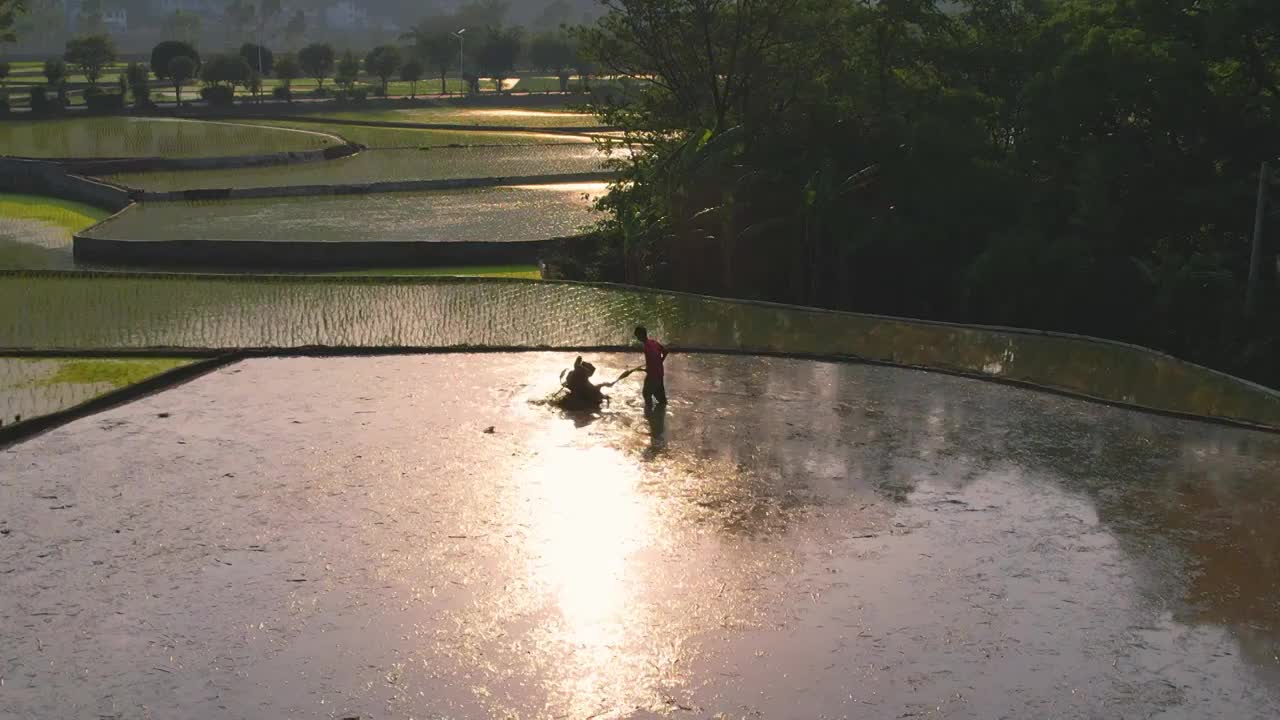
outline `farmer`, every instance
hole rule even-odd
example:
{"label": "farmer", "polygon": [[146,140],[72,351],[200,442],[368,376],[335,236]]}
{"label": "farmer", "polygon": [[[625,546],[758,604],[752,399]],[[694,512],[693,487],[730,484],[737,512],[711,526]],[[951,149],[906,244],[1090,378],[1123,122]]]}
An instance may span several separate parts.
{"label": "farmer", "polygon": [[668,354],[668,350],[656,340],[649,338],[646,328],[642,326],[635,328],[635,338],[642,343],[645,360],[644,370],[646,377],[643,388],[643,394],[646,410],[651,410],[655,401],[658,405],[665,406],[667,402],[664,379],[664,362]]}

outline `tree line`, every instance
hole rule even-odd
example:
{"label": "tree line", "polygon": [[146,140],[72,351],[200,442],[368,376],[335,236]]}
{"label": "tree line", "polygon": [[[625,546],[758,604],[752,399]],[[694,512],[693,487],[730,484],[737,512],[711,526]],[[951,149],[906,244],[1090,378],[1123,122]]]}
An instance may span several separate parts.
{"label": "tree line", "polygon": [[[579,263],[585,275],[688,290],[894,315],[1058,330],[1136,342],[1280,386],[1280,306],[1275,289],[1276,245],[1268,244],[1259,266],[1251,247],[1261,162],[1279,156],[1280,3],[1249,0],[959,0],[943,12],[931,0],[605,0],[611,14],[579,37],[604,72],[649,81],[632,102],[595,108],[641,152],[617,160],[623,176],[602,201],[601,251]],[[1244,308],[1250,266],[1267,286],[1253,315]]]}
{"label": "tree line", "polygon": [[[577,74],[586,90],[595,67],[579,50],[575,33],[567,28],[526,38],[523,28],[498,26],[460,27],[456,17],[442,16],[423,20],[402,35],[403,44],[379,45],[361,56],[350,50],[339,53],[331,44],[316,42],[279,57],[269,48],[251,42],[243,44],[238,52],[214,54],[203,60],[194,45],[181,39],[161,42],[152,50],[149,70],[156,80],[171,82],[180,105],[184,82],[202,80],[201,98],[213,104],[231,103],[237,87],[243,87],[259,98],[267,77],[281,81],[272,94],[279,99],[293,100],[292,81],[305,77],[317,81],[313,96],[329,97],[325,82],[331,79],[339,89],[338,96],[363,100],[368,90],[358,86],[362,73],[378,81],[373,91],[385,96],[392,79],[410,83],[410,97],[417,97],[418,83],[430,76],[439,77],[441,94],[449,93],[448,76],[458,71],[469,93],[481,92],[481,78],[491,78],[500,91],[520,67],[556,74],[561,92],[570,92],[572,75]],[[68,41],[64,55],[45,64],[46,87],[32,88],[32,109],[49,112],[67,104],[68,65],[78,70],[88,84],[87,96],[102,96],[98,84],[104,70],[116,62],[120,54],[109,35],[95,34],[76,37]],[[126,92],[132,90],[138,107],[151,105],[146,63],[132,63],[121,77],[120,91],[109,109],[118,109]],[[0,62],[0,83],[8,73],[8,65]],[[49,92],[55,93],[56,100],[46,99]]]}

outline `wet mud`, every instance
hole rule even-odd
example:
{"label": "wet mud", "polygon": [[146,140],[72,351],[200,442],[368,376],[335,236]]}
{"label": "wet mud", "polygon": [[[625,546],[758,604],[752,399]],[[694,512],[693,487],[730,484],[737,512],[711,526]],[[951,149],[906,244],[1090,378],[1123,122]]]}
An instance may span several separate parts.
{"label": "wet mud", "polygon": [[[1280,710],[1280,444],[1277,436],[1164,418],[973,380],[882,367],[712,356],[670,358],[667,410],[645,415],[637,380],[622,383],[600,413],[566,413],[543,403],[574,355],[548,354],[248,360],[171,391],[77,422],[0,454],[0,717],[645,718],[781,717],[1122,718],[1276,717]],[[635,364],[635,356],[592,357],[605,378]]]}

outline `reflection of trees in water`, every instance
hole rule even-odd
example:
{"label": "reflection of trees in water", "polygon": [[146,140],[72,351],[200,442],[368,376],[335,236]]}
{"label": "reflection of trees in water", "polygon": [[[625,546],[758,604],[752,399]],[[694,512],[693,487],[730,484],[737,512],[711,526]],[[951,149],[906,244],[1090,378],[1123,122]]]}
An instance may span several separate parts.
{"label": "reflection of trees in water", "polygon": [[655,491],[673,493],[693,515],[727,533],[754,536],[783,533],[805,517],[829,507],[889,500],[908,503],[920,482],[957,491],[995,471],[1033,482],[1049,481],[1091,500],[1100,522],[1124,550],[1153,606],[1166,604],[1180,621],[1229,627],[1252,663],[1274,667],[1280,630],[1280,487],[1266,481],[1280,476],[1280,438],[1140,414],[1071,399],[927,373],[855,365],[709,356],[680,358],[669,386],[676,405],[666,429],[670,441],[666,461],[689,478],[674,490],[655,484]]}

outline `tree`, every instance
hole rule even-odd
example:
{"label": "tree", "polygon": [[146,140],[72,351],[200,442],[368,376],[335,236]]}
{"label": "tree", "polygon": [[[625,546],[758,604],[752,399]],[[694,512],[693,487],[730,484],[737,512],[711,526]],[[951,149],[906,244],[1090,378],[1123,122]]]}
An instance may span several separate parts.
{"label": "tree", "polygon": [[185,55],[178,55],[170,59],[165,75],[173,84],[177,103],[180,108],[182,104],[182,84],[196,76],[199,67],[193,58]]}
{"label": "tree", "polygon": [[360,66],[359,62],[355,55],[349,50],[344,52],[343,56],[338,62],[335,74],[335,82],[349,91],[353,89],[358,79]]}
{"label": "tree", "polygon": [[246,43],[241,46],[239,53],[246,61],[253,70],[265,76],[272,74],[274,63],[274,55],[270,49],[251,43]]}
{"label": "tree", "polygon": [[133,97],[135,108],[140,109],[146,108],[151,106],[149,78],[150,78],[150,68],[146,64],[134,62],[127,66],[124,78]]}
{"label": "tree", "polygon": [[4,87],[7,79],[10,73],[10,64],[7,62],[0,61],[0,87]]}
{"label": "tree", "polygon": [[420,61],[416,59],[410,59],[402,65],[400,73],[401,80],[410,83],[411,87],[411,98],[416,98],[416,88],[418,83],[422,78],[424,69]]}
{"label": "tree", "polygon": [[233,90],[237,85],[248,84],[252,71],[247,61],[241,55],[219,54],[211,57],[206,60],[201,70],[201,80],[213,86],[225,85]]}
{"label": "tree", "polygon": [[179,9],[164,19],[162,29],[166,35],[179,38],[185,43],[192,44],[199,38],[201,26],[201,17],[197,14]]}
{"label": "tree", "polygon": [[477,59],[482,73],[494,80],[500,92],[504,90],[504,80],[513,71],[522,47],[522,34],[520,28],[491,28],[486,32],[477,52]]}
{"label": "tree", "polygon": [[322,43],[313,43],[303,48],[298,54],[298,58],[300,66],[307,76],[316,79],[319,88],[323,89],[324,80],[333,73],[335,62],[335,54],[332,46]]}
{"label": "tree", "polygon": [[375,48],[368,53],[365,59],[365,68],[372,74],[378,77],[381,82],[381,95],[386,96],[388,88],[388,80],[401,68],[402,60],[399,49],[392,45],[384,45]]}
{"label": "tree", "polygon": [[455,24],[451,19],[438,17],[422,21],[402,37],[413,42],[411,53],[439,75],[441,82],[441,94],[447,94],[447,74],[459,56],[459,40],[448,28]]}
{"label": "tree", "polygon": [[115,60],[117,56],[115,45],[109,36],[103,35],[90,35],[76,38],[67,42],[64,60],[69,63],[78,67],[85,76],[91,87],[95,87],[104,67]]}
{"label": "tree", "polygon": [[26,0],[0,0],[0,42],[10,42],[16,39],[14,31],[14,26],[19,16],[26,12]]}
{"label": "tree", "polygon": [[65,86],[67,75],[67,67],[64,61],[56,59],[52,59],[44,62],[43,73],[49,86],[56,91],[60,100],[65,102]]}
{"label": "tree", "polygon": [[292,102],[291,89],[291,85],[292,81],[302,76],[302,70],[295,56],[291,54],[283,54],[275,64],[274,70],[277,78],[281,80],[282,85],[287,93],[290,93],[288,101]]}
{"label": "tree", "polygon": [[173,59],[180,56],[191,58],[198,70],[200,63],[200,55],[192,45],[185,41],[162,41],[153,48],[150,58],[150,68],[158,79],[169,79],[168,70]]}

